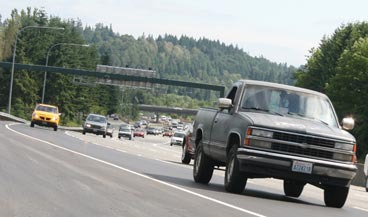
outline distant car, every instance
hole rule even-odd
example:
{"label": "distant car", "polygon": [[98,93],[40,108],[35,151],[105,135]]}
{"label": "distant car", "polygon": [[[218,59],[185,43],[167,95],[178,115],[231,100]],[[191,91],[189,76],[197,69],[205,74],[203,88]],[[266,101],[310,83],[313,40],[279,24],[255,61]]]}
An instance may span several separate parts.
{"label": "distant car", "polygon": [[184,140],[185,135],[186,136],[185,132],[176,132],[172,135],[170,144],[171,146],[174,145],[182,145]]}
{"label": "distant car", "polygon": [[147,135],[151,134],[154,135],[158,135],[159,133],[157,129],[152,127],[149,127],[146,132],[147,132]]}
{"label": "distant car", "polygon": [[184,138],[183,144],[182,147],[182,153],[181,160],[183,164],[189,164],[192,158],[193,159],[194,159],[195,145],[191,142],[192,132],[188,130],[187,132],[186,130],[186,135]]}
{"label": "distant car", "polygon": [[143,129],[136,129],[133,134],[133,137],[140,137],[144,138],[145,132]]}
{"label": "distant car", "polygon": [[57,131],[60,119],[60,115],[61,115],[58,110],[58,107],[56,106],[45,104],[38,104],[35,108],[32,114],[31,125],[29,126],[34,127],[35,123],[37,125],[51,127],[56,131]]}
{"label": "distant car", "polygon": [[114,127],[109,124],[108,125],[106,132],[106,135],[111,137],[112,138],[113,137],[113,133],[115,129],[114,128]]}
{"label": "distant car", "polygon": [[113,120],[119,120],[119,117],[118,116],[114,116]]}
{"label": "distant car", "polygon": [[121,137],[125,137],[129,139],[130,141],[132,138],[132,132],[130,128],[131,127],[127,127],[123,125],[124,126],[120,126],[118,136],[119,140]]}
{"label": "distant car", "polygon": [[102,135],[104,139],[105,137],[106,139],[108,125],[110,125],[111,124],[107,122],[107,118],[104,116],[96,114],[89,114],[86,119],[85,124],[84,122],[82,134],[84,135],[87,133],[92,133],[98,135]]}
{"label": "distant car", "polygon": [[135,122],[134,124],[134,128],[140,128],[141,127],[141,123],[139,122]]}
{"label": "distant car", "polygon": [[172,131],[168,130],[163,133],[163,137],[167,136],[170,137],[173,135]]}

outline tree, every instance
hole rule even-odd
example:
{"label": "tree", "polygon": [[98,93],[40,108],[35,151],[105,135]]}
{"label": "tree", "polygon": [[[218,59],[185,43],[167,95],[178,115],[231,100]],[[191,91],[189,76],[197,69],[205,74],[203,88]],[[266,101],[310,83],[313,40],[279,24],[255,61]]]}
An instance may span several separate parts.
{"label": "tree", "polygon": [[327,89],[327,93],[333,102],[338,113],[342,116],[353,116],[356,120],[357,128],[353,131],[357,135],[358,145],[358,156],[364,156],[367,151],[367,142],[368,136],[366,132],[368,132],[368,127],[366,124],[368,121],[368,103],[363,103],[368,100],[368,76],[368,37],[358,39],[350,50],[345,50],[342,54],[338,62],[336,70],[337,70],[336,76],[330,79]]}

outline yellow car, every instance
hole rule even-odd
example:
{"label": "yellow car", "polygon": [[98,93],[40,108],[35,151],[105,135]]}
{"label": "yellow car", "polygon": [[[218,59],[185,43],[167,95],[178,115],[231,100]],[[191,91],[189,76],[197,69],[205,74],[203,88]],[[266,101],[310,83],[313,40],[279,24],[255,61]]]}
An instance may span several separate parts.
{"label": "yellow car", "polygon": [[34,124],[42,126],[53,127],[55,132],[56,131],[57,131],[60,119],[61,112],[60,114],[57,106],[50,105],[44,104],[38,104],[32,114],[32,118],[30,126],[34,128]]}

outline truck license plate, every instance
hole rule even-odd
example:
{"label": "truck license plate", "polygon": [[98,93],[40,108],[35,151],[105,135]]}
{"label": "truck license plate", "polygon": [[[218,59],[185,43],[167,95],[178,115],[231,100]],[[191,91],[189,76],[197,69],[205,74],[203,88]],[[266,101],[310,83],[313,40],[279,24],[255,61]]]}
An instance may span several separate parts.
{"label": "truck license plate", "polygon": [[313,164],[308,162],[297,161],[293,161],[292,170],[294,172],[304,173],[311,174],[312,172]]}

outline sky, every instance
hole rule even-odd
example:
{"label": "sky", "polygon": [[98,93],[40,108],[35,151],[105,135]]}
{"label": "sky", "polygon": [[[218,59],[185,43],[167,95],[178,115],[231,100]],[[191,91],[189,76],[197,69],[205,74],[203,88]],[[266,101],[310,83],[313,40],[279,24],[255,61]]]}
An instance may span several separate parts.
{"label": "sky", "polygon": [[158,37],[159,35],[170,34],[178,36],[184,35],[198,39],[202,37],[223,42],[228,45],[237,46],[252,56],[261,56],[277,63],[284,63],[298,67],[305,64],[312,48],[317,48],[323,36],[331,36],[335,30],[346,23],[368,21],[368,1],[362,0],[232,0],[102,0],[1,0],[0,13],[3,21],[10,17],[10,13],[14,9],[22,10],[28,7],[43,9],[51,16],[57,16],[63,19],[80,19],[83,25],[93,26],[98,23],[102,23],[107,26],[112,25],[113,31],[118,33],[132,35],[137,38],[143,34]]}

